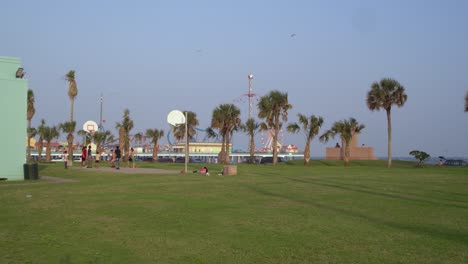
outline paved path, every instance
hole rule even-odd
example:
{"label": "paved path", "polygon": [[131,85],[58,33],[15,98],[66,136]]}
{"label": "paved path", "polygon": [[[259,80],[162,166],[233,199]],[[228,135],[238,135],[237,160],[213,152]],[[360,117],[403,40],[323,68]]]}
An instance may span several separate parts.
{"label": "paved path", "polygon": [[85,168],[77,166],[72,169],[83,170],[99,171],[106,172],[120,173],[129,174],[173,174],[180,173],[180,171],[176,170],[157,169],[151,168],[128,168],[122,167],[118,170],[114,168],[107,167],[103,167],[95,168],[97,167],[89,168]]}
{"label": "paved path", "polygon": [[[114,168],[107,167],[91,168],[85,168],[78,166],[72,167],[73,170],[78,170],[87,171],[85,170],[108,172],[116,173],[133,174],[176,174],[181,172],[175,170],[171,170],[148,168],[126,168],[122,167],[118,170]],[[29,180],[26,182],[21,183],[17,183],[11,182],[13,183],[0,184],[0,187],[7,186],[30,185],[40,184],[61,183],[66,183],[79,182],[79,180],[62,178],[49,176],[40,176],[40,180],[48,180],[46,181],[41,181]]]}
{"label": "paved path", "polygon": [[57,177],[47,176],[40,176],[40,179],[43,180],[48,180],[46,181],[39,181],[33,180],[29,180],[26,182],[21,183],[17,183],[11,182],[13,183],[0,184],[0,187],[7,186],[13,186],[32,185],[46,184],[55,183],[62,183],[79,182],[79,180],[70,179],[66,179]]}

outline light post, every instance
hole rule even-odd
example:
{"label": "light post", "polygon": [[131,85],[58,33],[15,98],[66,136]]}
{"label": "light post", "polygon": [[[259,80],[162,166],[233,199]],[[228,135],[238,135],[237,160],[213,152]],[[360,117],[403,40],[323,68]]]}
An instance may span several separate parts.
{"label": "light post", "polygon": [[253,117],[253,102],[252,97],[255,95],[252,92],[252,86],[253,74],[249,74],[248,76],[249,82],[249,91],[248,95],[249,99],[249,119]]}

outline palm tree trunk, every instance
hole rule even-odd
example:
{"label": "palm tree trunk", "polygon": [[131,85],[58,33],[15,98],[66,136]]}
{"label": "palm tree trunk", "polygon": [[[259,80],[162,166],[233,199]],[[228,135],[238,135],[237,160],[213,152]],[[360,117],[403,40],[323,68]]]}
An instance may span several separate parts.
{"label": "palm tree trunk", "polygon": [[224,133],[222,136],[222,144],[221,151],[218,155],[219,163],[220,163],[224,164],[225,158],[225,151],[226,147],[225,142],[226,142]]}
{"label": "palm tree trunk", "polygon": [[[125,130],[123,128],[119,128],[119,147],[121,151],[121,157],[124,157],[125,151]],[[125,160],[120,160],[123,161]]]}
{"label": "palm tree trunk", "polygon": [[157,142],[155,142],[153,148],[152,160],[153,162],[157,162]]}
{"label": "palm tree trunk", "polygon": [[279,115],[275,117],[275,127],[273,139],[273,165],[276,165],[277,163],[277,155],[278,157],[277,148],[278,141],[279,125]]}
{"label": "palm tree trunk", "polygon": [[38,156],[38,162],[41,162],[42,161],[42,157],[40,156],[42,156],[43,142],[43,138],[41,137],[39,137],[38,144],[37,148]]}
{"label": "palm tree trunk", "polygon": [[31,135],[30,131],[31,125],[31,120],[29,119],[28,118],[27,133],[28,140],[27,145],[27,164],[30,160],[30,149],[31,145],[30,147]]}
{"label": "palm tree trunk", "polygon": [[344,160],[345,156],[345,144],[346,144],[344,139],[342,136],[341,141],[340,157],[340,160]]}
{"label": "palm tree trunk", "polygon": [[129,159],[130,144],[129,139],[129,135],[128,131],[126,131],[125,136],[124,147],[125,151],[124,154],[125,152],[125,157],[124,161],[128,161]]}
{"label": "palm tree trunk", "polygon": [[350,162],[350,151],[349,142],[346,142],[345,145],[345,160],[344,158],[345,164],[343,165],[348,166],[349,166]]}
{"label": "palm tree trunk", "polygon": [[51,153],[50,142],[47,142],[46,147],[46,157],[45,161],[48,162],[52,161],[51,160],[50,157],[51,159]]}
{"label": "palm tree trunk", "polygon": [[255,157],[254,158],[255,152],[255,147],[254,136],[252,135],[250,135],[250,161],[253,165],[254,161]]}
{"label": "palm tree trunk", "polygon": [[392,151],[391,144],[392,140],[391,133],[391,114],[390,109],[387,109],[387,115],[388,133],[388,156],[387,167],[390,168],[391,168],[392,162]]}
{"label": "palm tree trunk", "polygon": [[310,166],[310,139],[308,139],[307,138],[305,147],[304,152],[304,165],[306,166]]}
{"label": "palm tree trunk", "polygon": [[225,145],[226,143],[225,151],[226,151],[224,163],[226,165],[230,163],[229,145],[230,141],[230,136],[228,131],[226,135],[226,140]]}
{"label": "palm tree trunk", "polygon": [[70,98],[70,108],[71,106],[70,113],[70,122],[73,122],[74,108],[74,99],[72,98]]}
{"label": "palm tree trunk", "polygon": [[73,140],[74,138],[72,133],[69,133],[67,137],[68,145],[68,158],[69,164],[68,164],[70,167],[73,161]]}

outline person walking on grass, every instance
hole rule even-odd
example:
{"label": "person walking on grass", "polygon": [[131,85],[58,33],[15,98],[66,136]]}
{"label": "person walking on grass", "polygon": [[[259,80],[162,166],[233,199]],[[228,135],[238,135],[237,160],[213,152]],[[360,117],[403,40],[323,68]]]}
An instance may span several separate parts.
{"label": "person walking on grass", "polygon": [[68,155],[67,150],[65,150],[62,158],[64,162],[65,169],[69,168],[67,167],[68,163],[67,165],[68,159]]}
{"label": "person walking on grass", "polygon": [[118,145],[117,147],[116,145],[116,148],[114,152],[115,156],[115,166],[118,171],[120,168],[120,164],[121,152]]}
{"label": "person walking on grass", "polygon": [[132,167],[135,168],[136,168],[134,153],[134,149],[132,148],[131,148],[129,153],[129,157],[127,163],[127,169],[130,165],[130,161],[132,163]]}
{"label": "person walking on grass", "polygon": [[115,168],[115,151],[113,150],[111,150],[111,156],[110,154],[111,160],[110,159],[111,164],[111,168]]}
{"label": "person walking on grass", "polygon": [[101,159],[101,155],[99,151],[96,151],[95,160],[95,167],[98,168],[99,168],[99,164]]}
{"label": "person walking on grass", "polygon": [[93,160],[92,154],[91,145],[88,146],[87,155],[87,168],[92,168],[92,164]]}
{"label": "person walking on grass", "polygon": [[83,168],[86,167],[86,163],[87,151],[86,146],[83,146],[82,149],[81,164],[81,165]]}

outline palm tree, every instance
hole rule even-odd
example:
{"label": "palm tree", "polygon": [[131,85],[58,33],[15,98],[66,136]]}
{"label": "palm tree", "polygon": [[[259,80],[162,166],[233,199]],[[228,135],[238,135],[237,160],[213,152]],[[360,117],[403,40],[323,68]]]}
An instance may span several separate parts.
{"label": "palm tree", "polygon": [[289,124],[287,128],[289,132],[296,133],[300,131],[302,125],[302,131],[306,139],[306,143],[304,151],[304,165],[309,166],[310,162],[310,144],[316,135],[318,135],[320,129],[324,121],[322,117],[317,117],[313,115],[308,117],[300,113],[298,115],[299,120],[299,124],[297,123],[293,123]]}
{"label": "palm tree", "polygon": [[96,150],[102,153],[102,145],[109,141],[113,141],[113,137],[110,131],[96,131],[92,136],[93,139],[96,144]]}
{"label": "palm tree", "polygon": [[125,109],[124,112],[123,118],[121,123],[117,123],[115,128],[119,130],[119,143],[120,147],[123,152],[124,156],[124,161],[128,160],[129,151],[128,150],[130,146],[130,132],[132,128],[133,130],[134,124],[133,120],[130,117],[130,113],[129,109]]}
{"label": "palm tree", "polygon": [[465,96],[465,112],[468,112],[468,91]]}
{"label": "palm tree", "polygon": [[[193,137],[197,134],[196,133],[195,127],[199,125],[199,121],[198,121],[196,113],[195,113],[191,111],[183,111],[187,116],[186,120],[187,124],[187,132],[188,136],[186,139],[185,136],[185,125],[181,125],[176,127],[172,127],[172,131],[174,135],[175,138],[179,141],[185,138],[186,141],[186,146],[189,146],[189,140],[194,138]],[[189,152],[187,149],[185,158],[188,162],[189,160]]]}
{"label": "palm tree", "polygon": [[34,94],[33,90],[29,89],[28,88],[27,97],[27,134],[28,138],[27,145],[27,160],[29,163],[30,157],[30,147],[31,149],[30,143],[32,136],[30,132],[31,132],[31,121],[35,113],[35,109],[34,105],[35,101]]}
{"label": "palm tree", "polygon": [[153,129],[147,129],[146,132],[146,137],[150,139],[152,144],[153,144],[153,148],[152,161],[155,162],[157,161],[158,143],[159,140],[163,137],[164,137],[164,132],[163,130]]}
{"label": "palm tree", "polygon": [[220,161],[224,164],[228,164],[230,159],[229,151],[230,139],[231,135],[240,127],[240,109],[233,104],[222,104],[213,110],[211,124],[211,128],[215,128],[218,129],[222,138],[222,148],[220,154]]}
{"label": "palm tree", "polygon": [[82,136],[83,138],[83,140],[82,145],[85,146],[91,143],[91,139],[92,139],[91,135],[88,131],[84,130],[78,130],[77,132],[78,136]]}
{"label": "palm tree", "polygon": [[37,142],[38,162],[42,160],[42,157],[43,143],[44,137],[45,119],[41,119],[41,122],[37,129],[37,133],[39,136],[39,138]]}
{"label": "palm tree", "polygon": [[405,93],[405,88],[399,83],[395,80],[387,78],[383,78],[380,82],[375,82],[371,85],[371,89],[367,95],[367,104],[368,108],[372,111],[379,110],[382,108],[386,110],[387,118],[388,146],[388,156],[387,167],[390,168],[392,161],[392,149],[391,145],[392,141],[391,118],[391,111],[392,105],[396,105],[398,107],[402,107],[407,100],[407,96]]}
{"label": "palm tree", "polygon": [[278,151],[277,147],[278,143],[278,135],[280,130],[282,126],[282,120],[283,122],[287,121],[288,110],[292,109],[292,105],[288,101],[288,94],[279,91],[275,90],[260,98],[258,105],[259,110],[258,117],[266,120],[260,124],[262,130],[268,130],[273,131],[273,165],[277,165],[277,159]]}
{"label": "palm tree", "polygon": [[338,134],[344,143],[345,155],[345,166],[349,166],[350,160],[350,148],[349,144],[354,135],[358,134],[366,127],[362,124],[359,124],[353,117],[348,120],[344,120],[340,121],[334,123],[330,130],[326,131],[323,135],[320,136],[320,141],[324,142],[328,141],[330,137],[333,138]]}
{"label": "palm tree", "polygon": [[141,145],[144,140],[145,137],[144,137],[143,133],[139,132],[135,134],[134,133],[133,139],[135,143],[133,144],[139,145],[137,146]]}
{"label": "palm tree", "polygon": [[75,131],[76,123],[75,121],[70,121],[72,122],[66,122],[59,124],[59,127],[62,132],[67,133],[68,153],[68,157],[69,165],[71,165],[73,161],[73,142],[74,138],[73,133]]}
{"label": "palm tree", "polygon": [[51,160],[51,150],[50,143],[54,138],[58,138],[59,136],[59,132],[56,126],[51,127],[45,126],[43,129],[43,135],[44,139],[46,142],[46,162],[50,162]]}
{"label": "palm tree", "polygon": [[73,122],[74,120],[74,102],[76,95],[77,97],[78,91],[77,86],[75,78],[75,72],[74,70],[70,70],[65,76],[65,77],[69,84],[68,94],[70,101],[71,105],[70,112],[70,122]]}
{"label": "palm tree", "polygon": [[241,126],[241,128],[249,137],[249,142],[250,142],[249,146],[250,156],[250,163],[255,163],[255,156],[254,158],[255,150],[255,144],[254,137],[258,130],[260,126],[253,118],[249,118],[244,125]]}

